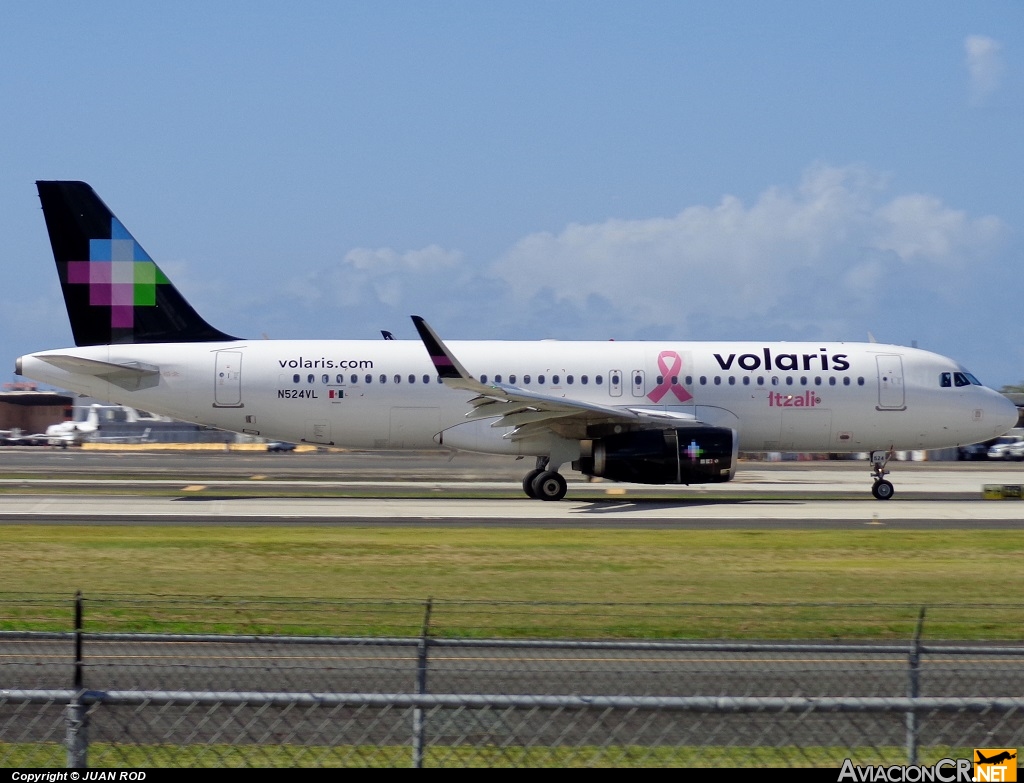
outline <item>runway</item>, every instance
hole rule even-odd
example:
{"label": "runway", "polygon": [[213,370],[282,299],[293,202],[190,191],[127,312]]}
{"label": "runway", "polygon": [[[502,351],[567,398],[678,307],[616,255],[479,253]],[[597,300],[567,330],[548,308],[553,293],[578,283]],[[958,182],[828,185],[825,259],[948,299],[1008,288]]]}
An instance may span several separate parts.
{"label": "runway", "polygon": [[896,497],[885,502],[872,499],[866,464],[849,462],[746,463],[731,483],[702,486],[646,486],[584,481],[571,473],[568,498],[554,503],[526,499],[519,484],[527,462],[460,454],[453,462],[445,455],[426,453],[319,453],[299,455],[269,455],[265,453],[113,453],[37,450],[4,450],[0,459],[0,524],[230,525],[449,526],[495,526],[567,528],[735,529],[779,528],[836,529],[883,527],[906,529],[1020,529],[1024,508],[1020,500],[985,500],[983,486],[1024,483],[1022,463],[892,463]]}
{"label": "runway", "polygon": [[0,499],[0,524],[214,525],[461,526],[503,526],[536,528],[760,529],[795,528],[818,529],[844,529],[885,526],[902,529],[1021,529],[1023,508],[1018,501],[872,501],[784,500],[703,502],[698,500],[632,501],[626,500],[564,501],[557,503],[524,500],[409,499],[323,498],[155,498],[63,496],[7,496]]}

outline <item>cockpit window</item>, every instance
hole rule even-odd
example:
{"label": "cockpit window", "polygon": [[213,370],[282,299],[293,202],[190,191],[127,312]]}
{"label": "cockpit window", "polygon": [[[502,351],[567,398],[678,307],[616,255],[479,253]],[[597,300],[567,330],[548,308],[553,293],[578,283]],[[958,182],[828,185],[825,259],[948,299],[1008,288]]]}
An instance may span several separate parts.
{"label": "cockpit window", "polygon": [[972,385],[976,385],[981,386],[983,385],[978,379],[969,372],[965,372],[964,374]]}
{"label": "cockpit window", "polygon": [[961,387],[971,385],[971,381],[970,381],[965,373],[961,372],[954,372],[954,382],[957,387]]}
{"label": "cockpit window", "polygon": [[946,388],[951,387],[952,383],[951,377],[951,373],[947,372],[940,373],[940,387]]}

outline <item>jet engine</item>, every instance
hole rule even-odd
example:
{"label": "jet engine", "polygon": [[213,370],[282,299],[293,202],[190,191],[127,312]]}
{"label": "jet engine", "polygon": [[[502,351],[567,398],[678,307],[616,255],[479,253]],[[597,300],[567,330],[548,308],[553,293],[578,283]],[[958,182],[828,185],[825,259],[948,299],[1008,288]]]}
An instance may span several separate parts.
{"label": "jet engine", "polygon": [[724,482],[733,478],[738,456],[738,439],[734,429],[716,427],[689,427],[673,429],[635,431],[581,441],[581,458],[572,466],[587,476],[602,477],[618,481],[652,484],[691,484]]}

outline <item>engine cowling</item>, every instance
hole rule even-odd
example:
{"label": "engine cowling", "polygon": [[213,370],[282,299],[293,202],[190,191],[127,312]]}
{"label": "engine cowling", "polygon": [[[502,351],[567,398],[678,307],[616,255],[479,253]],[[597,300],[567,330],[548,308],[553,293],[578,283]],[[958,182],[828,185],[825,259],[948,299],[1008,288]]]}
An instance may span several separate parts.
{"label": "engine cowling", "polygon": [[687,428],[627,432],[581,442],[581,458],[573,463],[573,467],[588,476],[602,477],[618,481],[652,484],[692,484],[724,482],[732,479],[735,473],[738,451],[738,439],[734,430],[720,427],[693,427]]}

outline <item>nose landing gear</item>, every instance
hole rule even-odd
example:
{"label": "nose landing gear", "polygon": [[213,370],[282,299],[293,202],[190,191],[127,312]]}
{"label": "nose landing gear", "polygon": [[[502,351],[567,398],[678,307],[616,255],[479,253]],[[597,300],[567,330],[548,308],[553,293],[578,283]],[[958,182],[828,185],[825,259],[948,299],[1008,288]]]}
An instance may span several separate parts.
{"label": "nose landing gear", "polygon": [[877,500],[888,500],[894,495],[894,485],[883,477],[890,472],[885,467],[894,454],[892,447],[887,452],[875,451],[871,452],[870,458],[872,465],[871,475],[873,480],[872,493]]}

